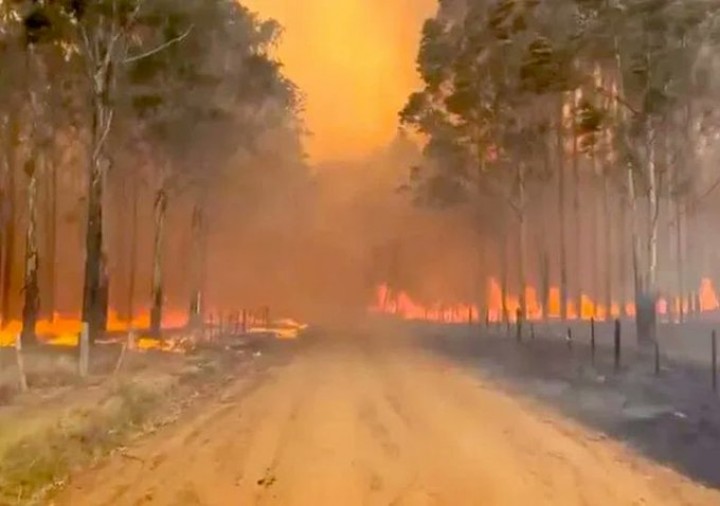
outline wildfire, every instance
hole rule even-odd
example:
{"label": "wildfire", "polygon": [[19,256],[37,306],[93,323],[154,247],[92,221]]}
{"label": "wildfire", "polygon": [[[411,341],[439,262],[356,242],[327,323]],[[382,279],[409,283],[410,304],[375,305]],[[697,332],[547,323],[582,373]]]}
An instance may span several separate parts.
{"label": "wildfire", "polygon": [[[36,331],[39,339],[48,344],[60,346],[77,347],[79,339],[79,335],[82,329],[82,322],[78,316],[68,316],[55,313],[52,319],[42,319],[37,322]],[[150,325],[149,312],[142,313],[131,321],[119,317],[117,311],[111,309],[108,314],[107,329],[109,333],[127,332],[131,329],[147,329]],[[18,320],[12,320],[0,332],[0,347],[14,346],[18,335],[22,330],[22,322]],[[163,329],[175,329],[182,328],[187,320],[187,316],[180,312],[167,311],[163,319]]]}
{"label": "wildfire", "polygon": [[[449,304],[436,303],[428,307],[416,302],[406,292],[394,292],[385,284],[378,287],[375,301],[370,308],[370,312],[390,314],[409,320],[422,320],[452,323],[460,323],[485,317],[491,322],[504,322],[503,310],[507,311],[507,318],[514,322],[520,305],[519,297],[514,294],[506,294],[504,308],[501,286],[495,278],[489,278],[487,288],[488,312],[484,316],[476,305],[463,303]],[[566,305],[567,317],[571,320],[589,320],[593,318],[599,321],[620,317],[622,308],[627,316],[633,316],[637,313],[634,303],[613,301],[608,311],[607,306],[596,302],[584,293],[580,298],[579,308],[576,300],[568,299]],[[561,318],[560,289],[552,286],[549,291],[547,309],[539,302],[536,288],[528,286],[525,290],[527,319],[535,321],[545,318]],[[720,309],[720,300],[710,279],[704,278],[701,283],[698,293],[696,311],[709,312]],[[672,299],[660,298],[657,303],[657,313],[662,316],[677,315],[681,306],[684,314],[688,314],[696,305],[687,297],[676,297]]]}
{"label": "wildfire", "polygon": [[[143,334],[150,326],[149,313],[143,313],[130,322],[120,318],[116,311],[110,310],[108,315],[107,332],[111,334],[128,334],[132,328],[139,332],[138,337],[129,336],[128,347],[133,350],[184,353],[195,344],[195,337],[185,333],[177,333],[158,339]],[[55,314],[52,320],[48,319],[38,320],[35,333],[43,343],[56,346],[77,347],[79,343],[79,336],[82,330],[82,323],[78,317],[71,317]],[[252,314],[248,314],[246,334],[267,334],[282,340],[296,339],[309,325],[287,318],[260,323],[261,319]],[[0,331],[0,347],[13,347],[22,329],[22,321],[12,321]],[[169,311],[163,317],[163,330],[168,331],[181,329],[186,326],[187,314]],[[214,326],[211,320],[210,327]]]}
{"label": "wildfire", "polygon": [[277,339],[286,340],[290,340],[298,338],[301,332],[305,330],[308,326],[307,324],[300,323],[295,320],[288,318],[277,320],[270,325],[252,327],[247,330],[247,334],[269,334],[274,335]]}

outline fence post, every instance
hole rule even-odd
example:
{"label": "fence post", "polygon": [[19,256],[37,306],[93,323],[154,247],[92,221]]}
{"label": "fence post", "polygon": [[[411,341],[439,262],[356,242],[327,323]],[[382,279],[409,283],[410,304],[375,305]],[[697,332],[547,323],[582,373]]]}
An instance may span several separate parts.
{"label": "fence post", "polygon": [[591,318],[590,322],[591,326],[591,358],[593,366],[595,364],[596,346],[596,338],[595,319]]}
{"label": "fence post", "polygon": [[660,375],[660,345],[657,336],[655,336],[654,343],[654,348],[655,370],[655,374],[656,376]]}
{"label": "fence post", "polygon": [[83,322],[79,338],[80,353],[79,372],[81,378],[85,378],[88,376],[89,366],[89,327],[87,322]]}
{"label": "fence post", "polygon": [[614,344],[614,368],[616,372],[620,369],[621,356],[621,324],[619,319],[615,319]]}
{"label": "fence post", "polygon": [[27,392],[28,388],[27,378],[25,370],[23,353],[22,352],[22,340],[20,332],[16,337],[16,357],[19,376],[19,380],[20,388],[21,392]]}
{"label": "fence post", "polygon": [[567,329],[567,334],[566,338],[567,346],[570,351],[572,351],[573,345],[573,341],[572,330],[569,326]]}
{"label": "fence post", "polygon": [[717,378],[717,331],[713,329],[711,338],[712,356],[712,383],[713,391],[717,392],[718,387]]}
{"label": "fence post", "polygon": [[522,342],[522,332],[523,318],[523,314],[522,309],[518,308],[516,312],[516,338],[518,343]]}
{"label": "fence post", "polygon": [[113,372],[113,375],[117,375],[119,372],[124,362],[128,350],[134,350],[136,346],[135,332],[131,325],[128,331],[126,339],[122,346],[120,354]]}

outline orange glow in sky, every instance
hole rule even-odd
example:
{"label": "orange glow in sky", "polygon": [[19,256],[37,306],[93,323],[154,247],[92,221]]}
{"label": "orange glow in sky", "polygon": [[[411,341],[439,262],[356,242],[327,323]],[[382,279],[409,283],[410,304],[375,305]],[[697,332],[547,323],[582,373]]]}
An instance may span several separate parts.
{"label": "orange glow in sky", "polygon": [[313,161],[356,158],[388,143],[393,137],[397,127],[397,114],[404,104],[408,94],[418,86],[415,63],[421,27],[424,20],[434,14],[438,0],[240,0],[264,18],[271,17],[279,21],[286,29],[277,55],[285,65],[287,73],[306,94],[305,120],[312,135],[307,141],[307,149]]}

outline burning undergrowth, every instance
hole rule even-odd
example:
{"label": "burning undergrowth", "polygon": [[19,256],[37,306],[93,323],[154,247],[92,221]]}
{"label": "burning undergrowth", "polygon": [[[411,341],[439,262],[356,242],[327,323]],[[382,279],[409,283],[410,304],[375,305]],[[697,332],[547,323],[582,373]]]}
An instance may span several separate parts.
{"label": "burning undergrowth", "polygon": [[[393,290],[385,284],[378,287],[375,300],[369,309],[373,313],[389,314],[408,320],[421,320],[450,323],[464,323],[470,321],[485,321],[489,323],[496,323],[506,321],[516,321],[520,307],[519,296],[511,293],[505,294],[504,301],[499,282],[491,277],[488,281],[485,306],[481,308],[478,304],[457,302],[448,303],[436,302],[428,304],[416,301],[412,296],[402,290]],[[658,298],[656,310],[659,316],[668,321],[678,321],[680,315],[699,313],[712,313],[720,309],[720,302],[711,279],[703,278],[695,297]],[[607,321],[611,319],[635,315],[635,304],[631,302],[612,302],[608,313],[607,305],[597,302],[583,294],[579,305],[575,300],[568,299],[566,303],[567,313],[567,320],[586,320]],[[556,287],[550,287],[545,305],[539,300],[537,290],[530,286],[525,289],[526,319],[532,321],[560,318],[560,290]]]}
{"label": "burning undergrowth", "polygon": [[[73,349],[65,346],[41,346],[26,355],[26,365],[31,391],[11,404],[0,402],[0,504],[45,504],[49,493],[63,485],[72,473],[123,447],[131,439],[174,421],[191,402],[217,391],[217,385],[231,377],[243,377],[272,360],[275,355],[266,352],[268,339],[225,335],[183,346],[183,353],[165,353],[166,348],[156,348],[154,339],[138,338],[136,351],[127,354],[122,368],[117,369],[118,355],[125,350],[118,344],[97,344],[92,351],[94,358],[94,375],[82,383],[77,374],[77,357]],[[3,365],[2,371],[12,371],[11,377],[0,375],[0,388],[4,377],[6,389],[17,388],[17,377],[13,368]],[[12,350],[0,350],[0,359],[8,357]],[[185,340],[169,340],[179,346]]]}

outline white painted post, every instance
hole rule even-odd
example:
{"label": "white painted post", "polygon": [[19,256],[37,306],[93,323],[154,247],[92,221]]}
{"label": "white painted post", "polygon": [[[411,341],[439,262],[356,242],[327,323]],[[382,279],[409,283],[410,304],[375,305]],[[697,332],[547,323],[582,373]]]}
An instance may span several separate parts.
{"label": "white painted post", "polygon": [[81,332],[79,338],[80,353],[79,372],[81,378],[85,378],[88,376],[89,364],[89,327],[87,322],[83,322]]}
{"label": "white painted post", "polygon": [[18,334],[16,338],[16,356],[17,364],[19,375],[20,388],[21,392],[26,392],[28,389],[27,379],[25,370],[24,359],[22,352],[22,343],[21,334]]}

